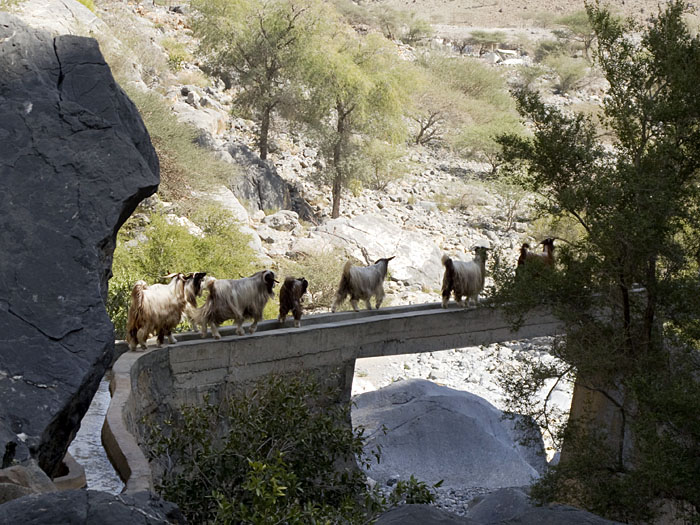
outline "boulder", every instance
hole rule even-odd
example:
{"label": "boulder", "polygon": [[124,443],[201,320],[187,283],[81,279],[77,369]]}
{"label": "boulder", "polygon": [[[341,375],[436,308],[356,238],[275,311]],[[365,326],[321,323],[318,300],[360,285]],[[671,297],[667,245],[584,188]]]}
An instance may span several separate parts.
{"label": "boulder", "polygon": [[146,86],[141,77],[141,66],[134,53],[116,37],[109,26],[84,5],[77,0],[23,0],[17,5],[16,16],[35,29],[42,29],[54,36],[67,34],[74,35],[95,37],[99,40],[102,51],[106,56],[119,57],[120,67],[120,72],[127,82],[145,91]]}
{"label": "boulder", "polygon": [[476,525],[479,523],[469,519],[450,513],[429,505],[421,504],[410,504],[397,507],[382,514],[375,523],[377,525]]}
{"label": "boulder", "polygon": [[55,475],[113,355],[113,327],[104,307],[117,231],[142,199],[157,191],[159,164],[147,132],[135,107],[116,83],[94,39],[72,36],[56,36],[30,28],[14,16],[0,12],[0,131],[0,177],[4,193],[0,205],[0,307],[0,446],[1,468],[33,457],[48,475]]}
{"label": "boulder", "polygon": [[524,490],[519,488],[504,488],[491,493],[478,500],[467,512],[467,517],[477,523],[485,525],[496,524],[541,525],[608,525],[617,523],[571,506],[555,504],[544,506],[537,506],[530,501],[528,496]]}
{"label": "boulder", "polygon": [[362,261],[366,260],[363,253],[367,253],[372,262],[383,257],[397,256],[389,265],[389,272],[392,279],[434,288],[440,288],[443,270],[441,262],[441,251],[429,236],[419,231],[405,230],[395,223],[377,215],[367,214],[349,218],[341,218],[329,220],[313,230],[327,242],[349,251],[352,256]]}
{"label": "boulder", "polygon": [[283,231],[291,231],[300,226],[297,213],[290,210],[282,210],[280,211],[265,217],[262,222],[273,229]]}
{"label": "boulder", "polygon": [[244,175],[233,183],[231,189],[237,197],[244,200],[248,209],[251,214],[258,210],[281,209],[294,211],[303,219],[316,223],[316,218],[312,208],[304,199],[297,188],[284,180],[277,172],[274,166],[263,160],[254,152],[244,145],[239,143],[229,143],[228,152],[242,169]]}
{"label": "boulder", "polygon": [[0,506],[0,525],[15,525],[20,523],[26,525],[80,524],[127,525],[185,524],[186,520],[175,505],[167,502],[148,492],[114,495],[103,492],[88,490],[72,490],[45,494],[35,494],[17,499]]}
{"label": "boulder", "polygon": [[[468,392],[454,390],[425,380],[413,379],[398,382],[379,390],[353,397],[356,407],[352,413],[353,426],[365,426],[367,438],[366,451],[381,446],[381,463],[372,461],[367,474],[382,484],[397,474],[402,479],[408,479],[412,474],[431,485],[442,480],[445,487],[473,487],[496,488],[528,484],[539,476],[539,472],[544,465],[544,448],[542,442],[531,446],[539,455],[534,454],[530,448],[519,444],[512,421],[502,419],[502,412],[483,399]],[[383,425],[387,430],[386,435],[381,430]]]}

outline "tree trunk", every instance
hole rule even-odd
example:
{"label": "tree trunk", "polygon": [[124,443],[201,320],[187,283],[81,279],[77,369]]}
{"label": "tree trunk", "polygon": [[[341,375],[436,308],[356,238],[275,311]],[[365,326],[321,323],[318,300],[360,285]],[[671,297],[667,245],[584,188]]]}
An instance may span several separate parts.
{"label": "tree trunk", "polygon": [[264,107],[263,110],[261,121],[259,144],[260,157],[262,160],[266,160],[268,151],[268,138],[270,122],[271,107]]}
{"label": "tree trunk", "polygon": [[338,119],[336,131],[337,135],[337,139],[333,148],[333,165],[335,172],[332,187],[332,207],[331,218],[335,219],[339,217],[341,195],[342,189],[342,174],[341,169],[343,144],[345,132],[345,117],[349,114],[344,112],[342,106],[338,105],[337,109],[338,115]]}

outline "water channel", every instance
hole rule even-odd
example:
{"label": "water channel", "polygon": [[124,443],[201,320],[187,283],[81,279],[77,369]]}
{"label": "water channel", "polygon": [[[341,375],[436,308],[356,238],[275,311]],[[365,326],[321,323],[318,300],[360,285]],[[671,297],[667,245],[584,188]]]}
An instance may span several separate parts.
{"label": "water channel", "polygon": [[81,427],[68,450],[74,458],[85,470],[88,489],[99,490],[118,495],[124,489],[124,484],[110,462],[101,441],[101,431],[111,398],[109,390],[111,370],[101,381],[97,391],[86,414],[81,421]]}

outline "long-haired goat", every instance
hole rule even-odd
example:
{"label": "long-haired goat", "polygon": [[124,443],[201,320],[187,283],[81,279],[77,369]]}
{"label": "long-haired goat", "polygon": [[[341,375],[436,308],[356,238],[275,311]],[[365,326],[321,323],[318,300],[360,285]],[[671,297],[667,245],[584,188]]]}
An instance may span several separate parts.
{"label": "long-haired goat", "polygon": [[278,321],[283,324],[290,310],[294,316],[294,327],[300,327],[300,321],[303,311],[301,303],[302,299],[308,288],[308,281],[304,278],[287,277],[284,282],[280,290],[279,299],[280,304]]}
{"label": "long-haired goat", "polygon": [[221,339],[218,327],[222,322],[231,319],[235,320],[237,327],[236,332],[239,336],[245,334],[242,325],[245,318],[252,318],[253,322],[249,328],[249,333],[254,333],[258,323],[262,318],[264,308],[268,300],[273,297],[273,287],[276,282],[274,273],[269,270],[262,270],[248,277],[234,280],[212,278],[205,286],[210,293],[203,306],[195,311],[195,322],[201,326],[202,337],[206,337],[208,325],[210,326],[214,339]]}
{"label": "long-haired goat", "polygon": [[554,265],[554,239],[550,238],[547,238],[539,243],[543,246],[542,252],[530,251],[530,246],[527,242],[523,244],[520,250],[520,255],[517,264],[518,267],[525,265],[533,264],[551,267]]}
{"label": "long-haired goat", "polygon": [[383,282],[387,273],[388,263],[395,257],[378,259],[373,265],[363,267],[353,267],[350,261],[346,262],[331,311],[335,312],[337,308],[345,299],[349,294],[352,307],[356,311],[358,311],[357,300],[364,300],[368,309],[372,309],[370,301],[371,297],[375,296],[376,304],[376,308],[379,308],[384,297]]}
{"label": "long-haired goat", "polygon": [[[446,253],[442,257],[442,263],[445,269],[442,286],[442,307],[446,308],[451,294],[453,291],[456,302],[461,306],[467,306],[473,298],[476,305],[478,302],[478,297],[483,289],[486,275],[485,265],[487,257],[487,252],[488,248],[482,247],[474,248],[475,256],[473,260],[465,262],[451,259]],[[466,303],[462,303],[462,296],[466,296]]]}
{"label": "long-haired goat", "polygon": [[185,284],[184,291],[186,303],[184,310],[185,315],[195,331],[198,330],[198,325],[196,321],[197,298],[201,296],[204,289],[207,283],[214,279],[211,277],[207,277],[206,272],[195,272],[186,275],[187,280]]}
{"label": "long-haired goat", "polygon": [[126,339],[131,350],[135,350],[138,343],[143,350],[147,348],[146,342],[150,334],[157,334],[157,347],[162,346],[166,335],[171,343],[175,343],[176,339],[172,335],[172,330],[179,324],[186,303],[184,290],[187,279],[185,275],[178,273],[165,276],[171,279],[169,284],[154,284],[149,286],[144,280],[136,282],[132,290],[131,304],[129,308],[126,331]]}

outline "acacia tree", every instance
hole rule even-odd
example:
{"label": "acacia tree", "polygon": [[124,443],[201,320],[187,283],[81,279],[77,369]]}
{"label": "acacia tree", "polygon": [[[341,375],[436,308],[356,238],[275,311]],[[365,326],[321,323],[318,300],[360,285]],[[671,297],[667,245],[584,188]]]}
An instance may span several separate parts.
{"label": "acacia tree", "polygon": [[597,38],[596,58],[610,85],[604,108],[605,136],[612,137],[612,144],[602,145],[599,132],[586,116],[566,114],[543,103],[537,94],[523,89],[515,94],[520,112],[532,125],[532,137],[504,136],[500,138],[513,181],[541,195],[541,212],[576,219],[585,234],[559,251],[559,270],[548,276],[495,271],[502,286],[499,297],[517,315],[537,304],[547,303],[566,325],[567,337],[551,350],[565,364],[561,367],[532,366],[522,380],[509,378],[512,408],[536,408],[533,393],[549,377],[576,376],[576,382],[570,418],[565,428],[561,462],[534,490],[534,496],[582,505],[595,512],[623,521],[647,521],[663,498],[700,508],[700,419],[700,355],[699,349],[700,287],[696,257],[700,239],[700,97],[696,94],[700,78],[700,39],[691,35],[683,21],[685,2],[674,0],[645,29],[616,19],[603,8],[587,5],[589,19]]}
{"label": "acacia tree", "polygon": [[192,0],[192,6],[195,10],[193,29],[200,38],[200,52],[215,73],[229,83],[234,77],[241,89],[234,101],[238,108],[254,114],[260,126],[259,139],[259,151],[261,159],[266,159],[268,151],[268,138],[273,112],[295,99],[298,83],[294,82],[302,59],[320,18],[320,11],[311,0]]}
{"label": "acacia tree", "polygon": [[395,144],[404,138],[405,127],[401,117],[407,101],[403,70],[394,51],[381,36],[371,34],[365,37],[359,37],[349,28],[337,25],[333,34],[317,41],[314,52],[308,54],[305,81],[307,92],[307,122],[315,133],[321,145],[321,151],[328,163],[326,175],[332,189],[332,218],[339,217],[342,190],[359,170],[353,165],[362,161],[362,151],[373,138],[378,138],[389,144]]}

